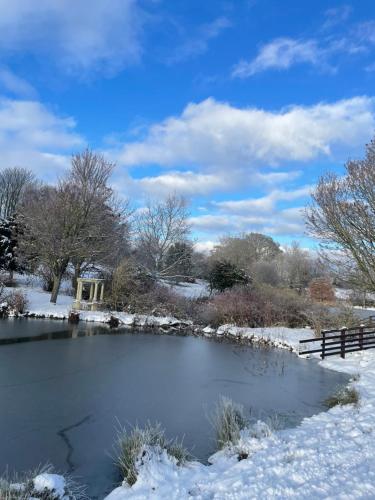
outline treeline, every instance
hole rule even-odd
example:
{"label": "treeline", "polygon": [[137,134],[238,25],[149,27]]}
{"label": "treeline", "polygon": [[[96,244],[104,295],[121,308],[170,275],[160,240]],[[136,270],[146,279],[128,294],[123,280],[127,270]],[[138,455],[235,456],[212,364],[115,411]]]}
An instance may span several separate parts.
{"label": "treeline", "polygon": [[306,288],[310,280],[321,273],[315,260],[295,243],[283,249],[270,237],[256,233],[223,237],[210,255],[196,252],[192,241],[188,207],[185,198],[172,195],[160,202],[148,202],[145,207],[134,211],[127,200],[121,200],[110,184],[110,178],[115,166],[99,154],[86,150],[72,156],[70,170],[54,185],[44,184],[36,179],[30,171],[22,168],[7,168],[0,173],[0,269],[9,273],[25,271],[42,277],[44,288],[51,292],[51,302],[56,302],[62,280],[69,275],[74,290],[79,276],[92,269],[106,277],[116,306],[123,306],[138,289],[146,289],[149,283],[165,280],[169,282],[191,281],[197,278],[207,279],[212,290],[222,291],[235,285],[257,282],[275,286],[284,286],[298,290]]}
{"label": "treeline", "polygon": [[75,290],[77,278],[85,272],[94,271],[109,279],[112,286],[114,279],[125,267],[143,278],[155,282],[161,279],[185,280],[193,276],[194,251],[190,236],[188,206],[183,198],[172,195],[161,202],[149,202],[143,209],[131,210],[128,200],[120,199],[110,184],[110,177],[115,166],[101,155],[88,150],[72,156],[70,170],[54,185],[44,184],[36,179],[30,171],[22,168],[9,168],[0,172],[0,272],[9,273],[10,280],[14,271],[31,273],[42,277],[44,288],[51,292],[51,302],[56,302],[63,278],[70,277]]}
{"label": "treeline", "polygon": [[[223,309],[225,304],[232,304],[233,312],[224,313],[224,319],[242,315],[241,311],[234,311],[239,303],[246,309],[250,300],[255,304],[255,297],[259,298],[258,309],[264,311],[270,303],[277,304],[276,311],[289,307],[293,297],[309,295],[321,302],[334,300],[333,283],[347,285],[366,291],[374,289],[375,229],[375,144],[373,140],[367,147],[365,159],[348,162],[345,176],[325,175],[319,181],[306,215],[311,233],[322,241],[322,251],[319,255],[303,249],[296,242],[282,248],[271,237],[257,233],[223,236],[209,255],[195,251],[189,220],[189,206],[184,198],[172,194],[162,201],[149,202],[143,207],[134,211],[128,201],[119,197],[110,181],[114,165],[99,154],[87,149],[72,156],[70,168],[55,185],[45,184],[36,179],[30,171],[22,168],[9,168],[0,172],[0,270],[11,279],[14,271],[41,276],[45,290],[51,291],[51,301],[56,302],[62,280],[69,278],[75,291],[77,277],[93,270],[107,280],[107,305],[116,309],[138,311],[145,310],[160,313],[181,312],[193,306],[180,303],[180,299],[170,293],[166,284],[203,279],[207,281],[212,292],[224,292],[226,297],[213,299],[204,311]],[[255,316],[256,311],[249,311],[243,317]],[[281,316],[273,310],[271,317]]]}

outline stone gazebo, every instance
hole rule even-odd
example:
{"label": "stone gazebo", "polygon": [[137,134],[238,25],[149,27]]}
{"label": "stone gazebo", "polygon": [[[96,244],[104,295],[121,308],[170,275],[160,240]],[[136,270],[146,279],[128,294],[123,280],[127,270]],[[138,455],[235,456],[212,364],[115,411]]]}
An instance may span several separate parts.
{"label": "stone gazebo", "polygon": [[[73,309],[78,310],[83,309],[87,309],[92,311],[96,311],[103,302],[104,296],[104,279],[94,278],[77,278],[77,290],[76,299],[73,305]],[[83,297],[86,295],[86,298]]]}

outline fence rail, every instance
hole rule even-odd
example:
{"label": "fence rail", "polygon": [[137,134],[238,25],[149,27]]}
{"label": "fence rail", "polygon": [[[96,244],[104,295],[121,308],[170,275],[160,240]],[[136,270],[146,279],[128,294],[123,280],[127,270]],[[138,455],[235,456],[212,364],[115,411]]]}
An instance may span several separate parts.
{"label": "fence rail", "polygon": [[300,340],[299,344],[320,343],[319,347],[302,351],[300,350],[299,354],[304,354],[321,353],[321,358],[323,359],[328,356],[339,355],[344,359],[347,352],[348,353],[375,348],[375,328],[373,324],[369,324],[367,326],[363,324],[357,327],[349,328],[344,327],[340,329],[332,330],[323,330],[320,337]]}

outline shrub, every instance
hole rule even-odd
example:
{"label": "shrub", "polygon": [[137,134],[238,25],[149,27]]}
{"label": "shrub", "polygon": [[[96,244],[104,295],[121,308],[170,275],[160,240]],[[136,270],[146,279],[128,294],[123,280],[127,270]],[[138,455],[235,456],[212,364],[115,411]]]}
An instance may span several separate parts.
{"label": "shrub", "polygon": [[[88,498],[85,494],[85,488],[76,484],[69,476],[59,477],[59,485],[63,491],[57,491],[53,486],[56,475],[52,474],[52,466],[44,466],[36,470],[27,472],[19,475],[15,475],[6,474],[0,478],[0,500],[30,500],[31,498],[37,500],[84,500]],[[42,489],[41,484],[45,485]]]}
{"label": "shrub", "polygon": [[124,311],[131,313],[162,315],[172,315],[181,319],[185,319],[192,316],[195,305],[194,301],[178,295],[165,285],[158,284],[143,272],[132,259],[125,259],[115,271],[107,287],[109,291],[107,302],[108,307],[115,310]]}
{"label": "shrub", "polygon": [[340,328],[344,325],[349,328],[356,326],[361,322],[354,313],[352,307],[341,304],[332,309],[326,307],[317,305],[307,310],[306,314],[310,325],[314,329],[317,336],[321,336],[321,331],[325,329],[331,329]]}
{"label": "shrub", "polygon": [[40,277],[42,285],[42,289],[47,292],[52,292],[53,286],[53,275],[52,271],[46,266],[42,265],[36,270],[36,274]]}
{"label": "shrub", "polygon": [[257,285],[255,286],[238,286],[224,292],[215,296],[209,301],[201,305],[199,309],[198,320],[203,323],[210,324],[215,327],[228,323],[232,323],[239,326],[258,327],[262,327],[278,325],[284,325],[290,327],[305,326],[307,322],[306,315],[306,310],[309,306],[306,301],[293,291],[288,289],[279,289],[266,285]]}
{"label": "shrub", "polygon": [[219,450],[229,445],[233,445],[237,444],[240,438],[241,431],[247,426],[247,421],[244,415],[244,410],[242,406],[235,403],[228,398],[222,397],[217,404],[214,412],[211,418],[216,436],[216,448]]}
{"label": "shrub", "polygon": [[210,269],[208,278],[211,291],[214,290],[220,291],[224,291],[225,289],[230,288],[237,284],[245,284],[249,282],[249,278],[244,271],[240,269],[229,261],[224,260],[222,261],[215,261]]}
{"label": "shrub", "polygon": [[326,399],[324,403],[328,408],[331,408],[338,405],[342,406],[351,404],[358,407],[359,401],[359,394],[357,390],[353,388],[345,387],[346,388],[341,388],[337,390],[334,394]]}
{"label": "shrub", "polygon": [[322,277],[320,278],[316,278],[311,281],[309,285],[309,289],[310,297],[314,300],[321,302],[335,302],[335,295],[333,287],[331,281],[326,278]]}
{"label": "shrub", "polygon": [[122,311],[127,307],[132,297],[142,295],[146,293],[151,289],[153,282],[140,268],[132,258],[125,258],[114,271],[111,277],[108,278],[106,288],[108,290],[107,301],[110,308],[113,309]]}
{"label": "shrub", "polygon": [[149,423],[143,429],[137,426],[132,428],[129,433],[125,428],[121,428],[118,433],[116,459],[116,463],[120,470],[122,475],[130,486],[136,482],[138,474],[138,469],[144,459],[151,449],[160,454],[164,449],[170,457],[174,457],[178,465],[182,465],[187,462],[190,458],[189,454],[180,442],[166,438],[165,433],[160,424],[153,425]]}
{"label": "shrub", "polygon": [[7,302],[9,309],[10,309],[18,314],[20,314],[24,313],[28,305],[28,301],[26,296],[23,292],[19,291],[13,291],[5,296],[5,301]]}

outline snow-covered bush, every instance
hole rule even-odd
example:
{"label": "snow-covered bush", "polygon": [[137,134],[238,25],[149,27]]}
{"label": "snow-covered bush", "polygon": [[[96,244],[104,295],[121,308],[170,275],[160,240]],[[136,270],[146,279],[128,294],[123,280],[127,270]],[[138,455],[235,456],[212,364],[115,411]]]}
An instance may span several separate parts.
{"label": "snow-covered bush", "polygon": [[12,291],[11,293],[7,294],[5,299],[11,312],[14,314],[20,314],[24,313],[28,305],[28,302],[26,294],[21,291],[17,290],[18,291]]}
{"label": "snow-covered bush", "polygon": [[165,452],[171,457],[175,459],[177,465],[182,465],[189,460],[190,455],[180,442],[176,440],[171,440],[166,437],[165,433],[160,424],[153,425],[149,423],[143,428],[136,426],[129,431],[124,428],[119,429],[116,450],[116,463],[119,468],[124,479],[130,486],[136,482],[139,468],[151,453],[155,456],[164,454]]}
{"label": "snow-covered bush", "polygon": [[49,465],[38,470],[32,471],[19,475],[12,476],[8,475],[0,477],[0,500],[83,500],[87,498],[85,494],[85,488],[77,485],[74,481],[67,477],[52,473],[52,469]]}
{"label": "snow-covered bush", "polygon": [[346,388],[341,388],[337,390],[334,394],[325,400],[325,405],[329,408],[339,405],[341,406],[346,405],[351,405],[358,406],[360,397],[358,392],[355,388],[351,387],[344,387]]}
{"label": "snow-covered bush", "polygon": [[247,420],[245,417],[244,409],[242,406],[235,403],[228,398],[222,397],[217,404],[211,419],[216,435],[216,448],[219,450],[229,445],[233,445],[237,444],[241,436],[241,431],[245,429],[248,424]]}

